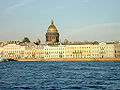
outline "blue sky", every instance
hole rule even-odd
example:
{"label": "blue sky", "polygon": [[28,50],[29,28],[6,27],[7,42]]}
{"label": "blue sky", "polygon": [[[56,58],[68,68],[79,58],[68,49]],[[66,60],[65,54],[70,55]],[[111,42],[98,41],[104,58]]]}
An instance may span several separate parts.
{"label": "blue sky", "polygon": [[50,25],[51,19],[53,19],[60,33],[60,41],[64,41],[62,40],[67,39],[70,41],[120,41],[120,4],[120,0],[0,0],[0,41],[18,40],[22,40],[25,36],[29,37],[31,41],[35,41],[39,37],[44,44],[45,38],[45,34],[49,25]]}

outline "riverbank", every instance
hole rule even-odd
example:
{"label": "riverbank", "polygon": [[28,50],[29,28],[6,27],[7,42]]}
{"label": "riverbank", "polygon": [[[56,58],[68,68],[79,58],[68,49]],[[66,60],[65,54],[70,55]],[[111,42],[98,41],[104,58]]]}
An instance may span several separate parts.
{"label": "riverbank", "polygon": [[68,59],[64,58],[66,59],[18,59],[18,61],[120,61],[120,58],[98,58],[84,59],[70,59],[66,58]]}

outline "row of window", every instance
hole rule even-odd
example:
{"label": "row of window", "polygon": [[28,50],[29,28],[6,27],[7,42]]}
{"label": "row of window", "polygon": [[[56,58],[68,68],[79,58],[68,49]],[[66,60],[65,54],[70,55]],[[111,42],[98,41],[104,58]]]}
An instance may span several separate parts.
{"label": "row of window", "polygon": [[72,52],[73,53],[90,53],[91,51],[77,50],[73,51],[74,50],[69,50],[65,52],[70,53]]}
{"label": "row of window", "polygon": [[84,49],[88,48],[87,49],[89,48],[90,50],[90,47],[65,47],[68,49],[82,49],[80,48]]}
{"label": "row of window", "polygon": [[106,50],[108,51],[91,51],[94,53],[98,53],[102,52],[107,53],[112,52],[114,51],[110,51]]}
{"label": "row of window", "polygon": [[36,53],[30,52],[25,52],[25,54],[44,54],[41,52],[39,53],[37,52],[38,53],[34,52]]}
{"label": "row of window", "polygon": [[2,53],[23,53],[23,51],[5,51]]}
{"label": "row of window", "polygon": [[103,55],[107,57],[108,56],[109,57],[114,55],[112,54],[91,54],[94,56],[102,56]]}
{"label": "row of window", "polygon": [[63,55],[45,55],[45,57],[50,58],[63,58],[65,56]]}
{"label": "row of window", "polygon": [[3,55],[3,57],[16,57],[19,58],[24,56],[18,55]]}
{"label": "row of window", "polygon": [[59,52],[45,52],[45,54],[63,54],[65,52],[63,51]]}
{"label": "row of window", "polygon": [[44,49],[47,50],[65,50],[65,48],[47,48],[49,49]]}

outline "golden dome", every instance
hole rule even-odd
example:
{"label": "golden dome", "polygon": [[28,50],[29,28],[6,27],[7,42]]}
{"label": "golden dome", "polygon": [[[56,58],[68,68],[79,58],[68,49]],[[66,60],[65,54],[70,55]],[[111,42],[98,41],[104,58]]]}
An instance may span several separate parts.
{"label": "golden dome", "polygon": [[51,24],[48,28],[48,32],[57,32],[57,29],[54,24],[53,20],[52,19]]}

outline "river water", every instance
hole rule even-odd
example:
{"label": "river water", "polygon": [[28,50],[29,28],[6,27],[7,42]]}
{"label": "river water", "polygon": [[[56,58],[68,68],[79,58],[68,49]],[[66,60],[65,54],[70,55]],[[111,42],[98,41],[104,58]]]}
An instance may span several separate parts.
{"label": "river water", "polygon": [[0,62],[0,90],[27,90],[25,89],[32,90],[77,90],[75,89],[82,90],[120,90],[120,62],[118,61],[106,61],[108,62],[102,61],[104,62]]}

